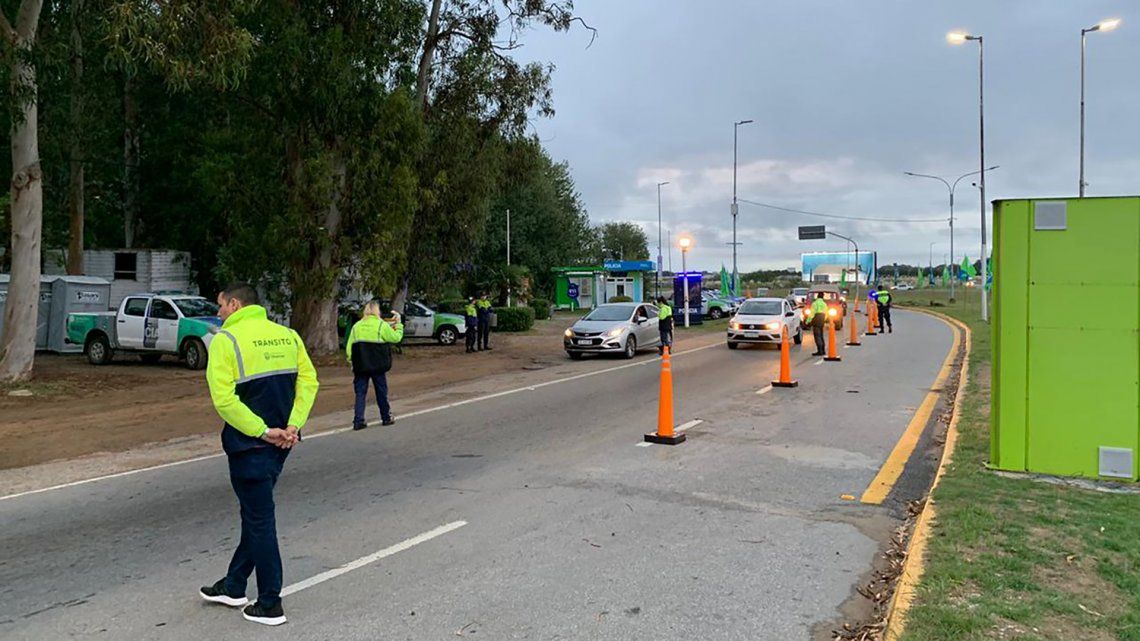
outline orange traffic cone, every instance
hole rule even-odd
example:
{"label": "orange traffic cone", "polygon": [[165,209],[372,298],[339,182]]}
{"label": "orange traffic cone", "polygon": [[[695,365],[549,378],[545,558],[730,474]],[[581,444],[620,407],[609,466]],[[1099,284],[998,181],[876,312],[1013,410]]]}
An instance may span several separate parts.
{"label": "orange traffic cone", "polygon": [[867,318],[868,326],[865,335],[869,336],[873,336],[877,335],[875,328],[877,324],[877,305],[871,302],[868,302],[868,313]]}
{"label": "orange traffic cone", "polygon": [[660,378],[659,405],[657,433],[644,434],[644,440],[651,443],[675,445],[685,441],[685,433],[674,433],[673,422],[674,415],[670,349],[667,345],[662,353],[662,366]]}
{"label": "orange traffic cone", "polygon": [[858,316],[857,312],[849,319],[850,323],[850,336],[847,345],[850,346],[860,346],[861,344],[858,338]]}
{"label": "orange traffic cone", "polygon": [[790,348],[787,329],[785,325],[782,332],[781,351],[779,380],[771,382],[773,387],[785,387],[789,388],[798,386],[798,381],[791,380],[790,363]]}
{"label": "orange traffic cone", "polygon": [[835,362],[841,361],[841,358],[837,354],[836,339],[836,335],[834,319],[829,319],[828,353],[824,360],[826,361]]}

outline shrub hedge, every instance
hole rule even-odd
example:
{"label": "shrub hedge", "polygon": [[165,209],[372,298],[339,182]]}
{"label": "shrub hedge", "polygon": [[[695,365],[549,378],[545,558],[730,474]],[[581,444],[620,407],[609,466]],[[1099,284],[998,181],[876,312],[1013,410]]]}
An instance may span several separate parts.
{"label": "shrub hedge", "polygon": [[549,300],[543,299],[535,299],[529,304],[535,313],[535,320],[545,320],[550,318],[551,312],[551,304]]}
{"label": "shrub hedge", "polygon": [[535,310],[531,307],[497,307],[493,309],[497,316],[497,331],[511,332],[526,331],[533,327],[536,315]]}

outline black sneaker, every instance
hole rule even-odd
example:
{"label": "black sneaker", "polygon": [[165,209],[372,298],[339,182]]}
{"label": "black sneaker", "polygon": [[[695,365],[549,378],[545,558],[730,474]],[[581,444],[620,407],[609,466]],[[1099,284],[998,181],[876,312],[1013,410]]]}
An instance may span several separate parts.
{"label": "black sneaker", "polygon": [[363,422],[359,423],[354,423],[352,429],[355,431],[362,430],[368,427],[368,426],[367,422]]}
{"label": "black sneaker", "polygon": [[395,422],[394,417],[389,417],[389,418],[382,421],[382,426],[390,426],[394,425]]}
{"label": "black sneaker", "polygon": [[240,607],[247,604],[248,600],[244,595],[238,596],[233,596],[225,592],[225,579],[221,579],[211,586],[200,588],[200,596],[205,600],[213,603],[217,603],[232,607]]}
{"label": "black sneaker", "polygon": [[242,611],[243,618],[247,620],[265,625],[274,626],[280,625],[286,623],[287,621],[280,603],[271,608],[266,608],[258,603],[254,603],[245,607]]}

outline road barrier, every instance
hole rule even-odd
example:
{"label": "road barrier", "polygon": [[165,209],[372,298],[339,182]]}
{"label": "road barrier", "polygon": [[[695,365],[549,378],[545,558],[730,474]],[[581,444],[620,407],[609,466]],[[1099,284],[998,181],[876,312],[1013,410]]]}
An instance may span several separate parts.
{"label": "road barrier", "polygon": [[772,382],[772,387],[782,387],[789,388],[798,386],[798,382],[791,379],[790,354],[790,348],[787,328],[785,325],[782,331],[780,368],[779,379]]}
{"label": "road barrier", "polygon": [[842,359],[837,355],[835,323],[833,318],[830,318],[828,325],[829,330],[828,341],[828,353],[824,360],[831,362],[838,362]]}
{"label": "road barrier", "polygon": [[667,345],[663,351],[661,360],[662,364],[660,379],[659,404],[657,432],[644,435],[644,440],[651,443],[675,445],[685,441],[685,433],[674,433],[673,422],[674,418],[672,377],[671,366],[670,349]]}
{"label": "road barrier", "polygon": [[[851,316],[850,321],[850,336],[847,345],[850,346],[860,346],[861,344],[858,337],[858,311],[857,308]],[[858,299],[856,299],[856,307],[857,305]]]}

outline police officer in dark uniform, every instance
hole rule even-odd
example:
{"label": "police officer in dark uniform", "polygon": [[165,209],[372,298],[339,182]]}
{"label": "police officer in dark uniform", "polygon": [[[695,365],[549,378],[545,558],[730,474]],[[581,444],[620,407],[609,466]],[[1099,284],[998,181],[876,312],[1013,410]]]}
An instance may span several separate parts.
{"label": "police officer in dark uniform", "polygon": [[478,312],[474,297],[469,297],[467,303],[464,308],[466,353],[471,353],[475,351],[476,345],[479,340],[478,331]]}
{"label": "police officer in dark uniform", "polygon": [[890,313],[891,307],[891,294],[883,285],[879,285],[877,289],[876,298],[877,309],[879,318],[879,332],[883,333],[885,323],[887,333],[893,333],[893,328],[891,324],[891,317]]}
{"label": "police officer in dark uniform", "polygon": [[[213,405],[224,422],[221,441],[228,460],[231,484],[240,504],[241,536],[225,578],[200,590],[200,596],[207,601],[242,608],[244,619],[275,626],[286,622],[280,596],[283,578],[282,563],[277,539],[273,490],[290,450],[300,439],[300,431],[306,423],[318,390],[317,373],[297,332],[269,320],[255,289],[244,282],[230,285],[218,295],[219,314],[224,324],[210,342],[206,375]],[[249,605],[245,593],[249,576],[257,571],[258,602]]]}
{"label": "police officer in dark uniform", "polygon": [[826,344],[824,334],[825,323],[827,322],[828,311],[828,307],[825,301],[823,292],[818,292],[815,300],[811,302],[809,321],[812,327],[813,336],[816,347],[816,351],[811,355],[825,355],[826,349]]}
{"label": "police officer in dark uniform", "polygon": [[478,301],[476,301],[478,332],[477,339],[477,347],[479,351],[487,351],[491,350],[489,343],[489,337],[491,329],[491,322],[492,306],[487,294],[483,293]]}

